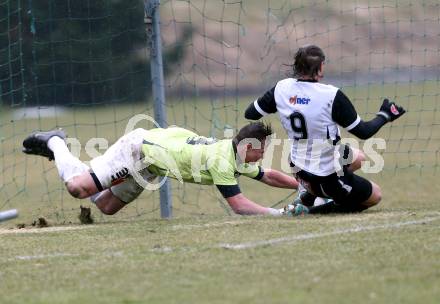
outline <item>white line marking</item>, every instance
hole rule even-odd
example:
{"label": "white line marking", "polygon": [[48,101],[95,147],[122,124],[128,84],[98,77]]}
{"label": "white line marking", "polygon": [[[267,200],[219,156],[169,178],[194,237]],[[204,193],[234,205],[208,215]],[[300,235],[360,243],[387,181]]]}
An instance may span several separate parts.
{"label": "white line marking", "polygon": [[0,229],[0,235],[5,234],[16,234],[37,233],[57,232],[62,231],[77,230],[95,227],[93,225],[89,225],[87,226],[59,226],[40,228],[27,228],[17,229],[19,228],[11,229]]}
{"label": "white line marking", "polygon": [[52,253],[54,254],[48,254],[24,256],[16,256],[15,259],[21,260],[25,260],[42,259],[58,257],[72,257],[79,256],[79,254],[58,253],[57,253]]}
{"label": "white line marking", "polygon": [[173,249],[170,247],[156,247],[158,248],[154,248],[149,251],[153,252],[164,253],[168,253],[173,252]]}
{"label": "white line marking", "polygon": [[229,225],[240,225],[249,223],[251,222],[236,220],[238,221],[230,221],[215,223],[209,223],[197,225],[175,225],[170,227],[171,230],[187,230],[201,228],[206,228],[219,227]]}
{"label": "white line marking", "polygon": [[[11,258],[8,260],[25,260],[44,259],[52,258],[65,257],[78,257],[81,255],[79,254],[57,252],[59,253],[52,253],[36,255],[22,255]],[[124,256],[124,253],[121,251],[115,251],[117,252],[104,253],[103,255],[107,257],[110,257],[119,258]]]}
{"label": "white line marking", "polygon": [[330,232],[320,233],[308,233],[296,236],[279,238],[252,242],[243,243],[235,244],[220,244],[219,247],[227,249],[238,250],[254,248],[264,246],[274,245],[293,242],[298,241],[324,237],[342,234],[353,233],[375,230],[380,229],[398,228],[411,225],[425,224],[426,223],[435,221],[440,220],[440,216],[435,217],[425,218],[425,219],[389,224],[370,226],[361,226],[345,229],[341,229]]}

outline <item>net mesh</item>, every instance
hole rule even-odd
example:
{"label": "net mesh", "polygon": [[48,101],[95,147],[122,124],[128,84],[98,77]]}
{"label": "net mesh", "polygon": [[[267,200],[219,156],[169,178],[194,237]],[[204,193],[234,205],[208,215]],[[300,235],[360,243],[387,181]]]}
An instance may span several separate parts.
{"label": "net mesh", "polygon": [[[203,135],[224,138],[236,132],[245,122],[243,115],[246,106],[290,73],[293,55],[299,46],[311,43],[319,45],[326,52],[325,82],[340,87],[351,99],[361,117],[368,120],[377,112],[383,98],[387,97],[404,106],[409,112],[396,122],[383,128],[377,136],[386,139],[386,150],[377,149],[384,159],[385,168],[380,173],[364,175],[381,183],[390,206],[400,200],[419,201],[439,199],[428,177],[438,175],[440,137],[439,88],[440,4],[436,1],[287,1],[277,0],[259,1],[167,0],[160,5],[168,120],[169,124],[184,127]],[[122,135],[129,119],[139,113],[153,115],[150,80],[149,57],[143,1],[32,1],[7,0],[0,2],[0,156],[1,160],[0,209],[19,208],[24,216],[32,217],[43,215],[59,223],[75,221],[79,203],[70,198],[59,179],[54,165],[41,158],[24,156],[21,152],[21,142],[26,135],[36,129],[65,128],[71,138],[78,139],[70,146],[80,152],[80,159],[87,162],[92,157],[85,148],[90,138],[103,138],[104,146],[93,148],[101,153]],[[231,212],[214,188],[173,182],[173,203],[175,216]],[[117,218],[126,219],[158,216],[158,193],[145,191],[139,200],[129,205]],[[248,196],[266,205],[274,204],[289,195],[289,191],[268,190],[241,178],[242,190]],[[278,170],[284,166],[282,147],[276,147],[274,155],[264,162]],[[275,128],[278,138],[286,138],[275,114],[268,118]],[[403,187],[405,194],[396,195]],[[97,216],[102,221],[113,219]],[[366,149],[364,141],[359,148]]]}

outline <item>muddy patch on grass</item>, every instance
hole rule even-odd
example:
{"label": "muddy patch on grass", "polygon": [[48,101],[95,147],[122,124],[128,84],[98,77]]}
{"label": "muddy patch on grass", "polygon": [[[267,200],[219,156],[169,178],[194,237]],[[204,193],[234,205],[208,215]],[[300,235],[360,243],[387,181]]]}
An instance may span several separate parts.
{"label": "muddy patch on grass", "polygon": [[84,208],[81,204],[80,209],[80,213],[78,217],[82,225],[83,224],[93,224],[94,222],[94,220],[91,213],[91,208],[85,207]]}

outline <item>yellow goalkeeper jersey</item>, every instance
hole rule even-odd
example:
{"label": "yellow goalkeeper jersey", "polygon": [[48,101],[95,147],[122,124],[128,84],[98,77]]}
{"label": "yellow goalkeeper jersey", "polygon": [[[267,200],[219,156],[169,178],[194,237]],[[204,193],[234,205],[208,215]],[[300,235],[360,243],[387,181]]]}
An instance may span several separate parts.
{"label": "yellow goalkeeper jersey", "polygon": [[167,176],[185,182],[196,183],[208,185],[212,184],[219,185],[237,185],[237,176],[244,175],[253,178],[257,176],[260,172],[259,166],[252,164],[239,163],[232,140],[228,139],[222,140],[200,136],[193,132],[179,127],[170,127],[165,129],[159,128],[149,130],[143,141],[142,149],[144,161],[147,165],[150,172],[159,176]]}

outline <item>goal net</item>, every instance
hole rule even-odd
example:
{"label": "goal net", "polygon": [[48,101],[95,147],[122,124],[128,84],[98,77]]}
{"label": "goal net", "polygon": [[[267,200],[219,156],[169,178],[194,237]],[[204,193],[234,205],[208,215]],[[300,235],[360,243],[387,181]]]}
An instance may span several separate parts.
{"label": "goal net", "polygon": [[[318,45],[326,52],[326,74],[323,82],[340,87],[353,102],[360,116],[369,121],[378,110],[384,97],[388,97],[407,109],[407,114],[397,121],[384,127],[376,136],[385,140],[386,148],[376,146],[372,147],[384,161],[382,169],[374,173],[360,172],[366,177],[381,185],[384,199],[381,208],[406,208],[411,203],[422,204],[439,200],[438,183],[428,183],[438,174],[440,137],[439,91],[440,7],[437,1],[378,1],[270,0],[262,1],[240,0],[162,0],[160,8],[168,124],[184,127],[203,135],[224,138],[230,137],[245,123],[244,110],[246,106],[289,74],[294,53],[300,46],[311,43]],[[79,205],[93,206],[88,200],[80,201],[71,198],[60,181],[54,164],[40,157],[26,156],[20,152],[22,139],[33,130],[63,127],[69,135],[70,148],[86,163],[95,155],[102,153],[123,134],[130,118],[140,113],[154,116],[151,94],[150,58],[144,13],[144,1],[65,1],[5,0],[0,3],[0,210],[18,208],[25,221],[41,215],[56,223],[76,222]],[[181,184],[173,181],[172,186],[174,216],[231,213],[214,187]],[[152,217],[158,217],[159,201],[157,192],[144,191],[140,198],[115,217],[96,216],[99,221]],[[267,207],[291,199],[291,191],[267,188],[241,177],[240,184],[244,194]],[[265,157],[263,164],[282,170],[287,162],[281,145],[274,148],[274,153]],[[273,124],[278,139],[287,138],[275,114],[266,119]],[[148,123],[140,123],[140,127],[151,128]],[[359,147],[366,150],[365,143],[361,141]],[[372,163],[377,163],[377,159],[368,159]]]}

